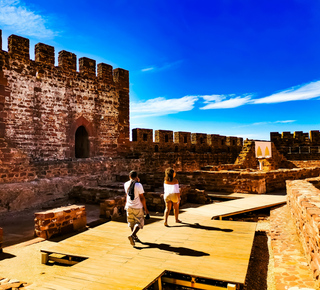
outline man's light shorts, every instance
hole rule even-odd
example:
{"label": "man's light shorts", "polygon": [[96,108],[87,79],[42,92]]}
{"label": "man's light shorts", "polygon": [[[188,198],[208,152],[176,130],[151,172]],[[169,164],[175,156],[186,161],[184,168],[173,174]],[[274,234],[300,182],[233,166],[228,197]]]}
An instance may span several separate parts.
{"label": "man's light shorts", "polygon": [[137,209],[128,208],[127,211],[127,218],[128,226],[133,229],[134,225],[138,224],[140,229],[142,229],[144,225],[144,213],[143,208]]}
{"label": "man's light shorts", "polygon": [[179,200],[179,194],[177,193],[170,193],[172,194],[164,195],[164,198],[165,202],[169,202],[170,201],[174,203],[177,203]]}

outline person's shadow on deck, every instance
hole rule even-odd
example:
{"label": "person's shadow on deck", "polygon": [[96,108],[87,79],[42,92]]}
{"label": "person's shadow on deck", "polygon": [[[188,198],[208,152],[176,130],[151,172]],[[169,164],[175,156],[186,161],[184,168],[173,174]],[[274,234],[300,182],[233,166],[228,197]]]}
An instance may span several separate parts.
{"label": "person's shadow on deck", "polygon": [[184,256],[192,256],[196,257],[205,256],[209,256],[211,255],[202,251],[199,251],[188,248],[182,247],[175,247],[168,244],[161,243],[161,244],[147,242],[143,242],[141,241],[139,242],[143,245],[145,245],[148,247],[139,247],[135,246],[136,249],[140,250],[152,248],[157,248],[164,251],[168,251],[173,252],[179,255]]}
{"label": "person's shadow on deck", "polygon": [[9,253],[1,252],[0,253],[0,261],[7,259],[10,259],[16,257],[16,256]]}
{"label": "person's shadow on deck", "polygon": [[182,222],[178,225],[172,226],[167,226],[170,227],[189,227],[199,229],[211,231],[216,231],[229,232],[233,232],[233,230],[231,229],[223,229],[216,227],[206,226],[198,224],[200,223],[189,224],[191,223]]}

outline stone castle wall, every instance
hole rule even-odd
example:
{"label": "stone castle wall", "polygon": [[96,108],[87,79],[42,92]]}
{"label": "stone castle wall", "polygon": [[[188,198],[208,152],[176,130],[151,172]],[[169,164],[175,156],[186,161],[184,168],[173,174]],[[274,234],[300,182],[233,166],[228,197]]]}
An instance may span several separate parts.
{"label": "stone castle wall", "polygon": [[295,161],[291,161],[295,166],[301,168],[316,167],[320,167],[320,160],[293,160]]}
{"label": "stone castle wall", "polygon": [[25,165],[17,165],[17,170],[11,173],[14,168],[9,165],[7,169],[9,173],[3,173],[0,179],[0,212],[21,210],[25,208],[32,207],[46,203],[51,200],[66,198],[75,185],[80,183],[96,186],[99,180],[104,183],[116,181],[117,176],[125,176],[127,179],[128,173],[132,170],[137,170],[142,177],[145,184],[151,184],[155,181],[153,177],[157,174],[158,186],[162,186],[163,182],[164,172],[167,167],[172,167],[179,172],[192,172],[217,161],[224,161],[226,157],[219,157],[219,154],[205,154],[185,152],[186,153],[143,153],[139,158],[119,157],[115,158],[105,157],[100,157],[68,160],[42,161]]}
{"label": "stone castle wall", "polygon": [[[287,202],[290,209],[291,215],[294,220],[299,238],[312,271],[314,277],[320,286],[320,251],[319,247],[320,241],[320,190],[307,180],[296,180],[294,181],[287,181]],[[319,183],[319,178],[317,178],[317,182]]]}
{"label": "stone castle wall", "polygon": [[255,193],[253,194],[270,193],[276,191],[285,189],[286,185],[286,180],[291,180],[304,179],[310,177],[318,177],[320,174],[320,167],[315,167],[311,168],[305,168],[283,169],[272,170],[265,172],[261,171],[241,170],[233,170],[207,171],[196,171],[192,173],[179,173],[179,181],[183,184],[187,184],[191,186],[191,188],[205,189],[206,191],[221,192],[226,192]]}
{"label": "stone castle wall", "polygon": [[289,160],[320,160],[320,133],[318,130],[314,130],[307,133],[301,131],[297,131],[293,133],[289,132],[282,132],[281,134],[277,132],[270,132],[270,139],[275,145],[279,151],[281,153]]}
{"label": "stone castle wall", "polygon": [[[101,63],[96,66],[96,61],[85,57],[80,58],[78,63],[79,71],[77,71],[77,55],[63,50],[58,53],[58,66],[55,65],[55,48],[38,42],[35,47],[35,60],[30,60],[30,47],[28,39],[14,35],[8,37],[8,52],[2,49],[2,34],[0,29],[0,159],[1,163],[0,174],[0,183],[29,182],[42,178],[49,178],[79,175],[92,172],[102,172],[102,168],[97,171],[96,158],[102,158],[104,164],[108,164],[108,158],[121,158],[140,159],[136,162],[128,162],[145,171],[161,170],[169,165],[182,170],[196,170],[210,163],[215,164],[233,163],[242,146],[242,138],[184,132],[175,132],[173,141],[173,131],[156,130],[155,143],[153,141],[152,131],[143,129],[133,129],[133,142],[129,142],[129,72],[122,69],[113,69],[110,65]],[[121,167],[114,174],[121,172]]]}
{"label": "stone castle wall", "polygon": [[[221,153],[227,154],[229,153],[238,155],[242,148],[243,142],[243,138],[227,136],[223,136],[216,134],[195,133],[187,132],[175,132],[167,130],[155,130],[153,139],[153,129],[145,129],[137,128],[132,130],[132,137],[131,148],[132,152],[152,152],[160,153],[173,152],[177,153],[180,152],[203,153]],[[232,163],[235,161],[235,157]]]}
{"label": "stone castle wall", "polygon": [[[73,186],[80,182],[88,182],[95,176],[112,182],[118,176],[126,175],[133,169],[146,174],[146,182],[153,180],[147,176],[152,174],[161,186],[165,169],[170,166],[178,172],[190,173],[209,165],[217,165],[227,168],[225,164],[233,164],[243,148],[243,138],[211,134],[157,130],[153,134],[153,130],[137,128],[132,130],[132,142],[129,141],[129,72],[123,69],[113,69],[110,65],[102,63],[96,65],[96,61],[85,57],[79,59],[77,72],[77,55],[63,50],[58,53],[58,65],[55,64],[55,47],[39,43],[35,47],[35,60],[31,60],[29,40],[12,34],[8,40],[8,51],[2,50],[2,37],[0,31],[0,195],[0,211],[23,208],[66,196]],[[243,185],[236,185],[239,174],[235,176],[236,180],[225,181],[224,173],[219,171],[213,181],[206,181],[212,189],[221,186],[220,190],[242,189]],[[249,151],[244,153],[235,167],[245,167],[256,168],[258,164],[248,141],[246,147]],[[273,183],[259,179],[258,183],[249,184],[244,190],[251,192],[263,192],[265,187],[278,188]],[[269,169],[273,168],[274,164],[267,164]],[[203,179],[212,177],[211,173]]]}
{"label": "stone castle wall", "polygon": [[[29,56],[29,40],[12,34],[8,40],[8,52],[0,50],[0,138],[9,149],[2,150],[3,155],[12,148],[25,154],[31,161],[62,160],[77,157],[77,142],[76,138],[87,138],[86,148],[82,148],[87,156],[78,156],[78,157],[111,156],[116,156],[123,145],[127,145],[129,138],[129,78],[128,71],[121,69],[114,69],[109,65],[103,63],[97,64],[97,75],[95,60],[83,57],[79,59],[79,71],[76,71],[77,58],[75,54],[65,51],[59,51],[58,66],[54,65],[55,55],[54,47],[39,43],[35,47],[35,60],[31,60]],[[82,132],[76,132],[81,126]],[[12,164],[15,160],[10,160]]]}

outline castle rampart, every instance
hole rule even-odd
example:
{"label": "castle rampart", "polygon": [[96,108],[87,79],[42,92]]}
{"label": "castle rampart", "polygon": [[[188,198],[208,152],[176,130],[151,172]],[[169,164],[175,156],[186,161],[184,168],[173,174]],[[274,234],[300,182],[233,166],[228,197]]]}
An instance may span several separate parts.
{"label": "castle rampart", "polygon": [[176,132],[165,130],[155,130],[153,143],[153,129],[145,129],[137,128],[132,130],[132,146],[134,151],[153,152],[183,152],[187,151],[195,153],[215,153],[232,152],[237,154],[241,151],[243,143],[243,138],[222,136],[215,134],[194,133],[188,132]]}
{"label": "castle rampart", "polygon": [[288,132],[282,132],[281,134],[277,132],[270,132],[270,140],[274,143],[277,148],[287,159],[292,160],[320,160],[320,133],[318,130],[314,130],[307,133],[300,131],[295,131],[294,133]]}
{"label": "castle rampart", "polygon": [[[15,210],[47,201],[54,198],[53,189],[59,187],[56,197],[66,194],[74,184],[82,180],[89,180],[94,175],[104,175],[104,180],[110,180],[133,169],[146,173],[163,172],[170,165],[178,171],[191,172],[207,165],[229,164],[234,162],[242,147],[242,138],[186,132],[176,132],[165,130],[156,130],[154,137],[152,129],[134,129],[132,133],[133,142],[129,142],[129,71],[119,68],[114,69],[111,65],[103,63],[96,64],[95,60],[85,57],[78,59],[74,53],[64,50],[57,52],[53,46],[41,43],[35,45],[35,60],[30,59],[30,40],[13,34],[8,39],[8,51],[2,50],[2,31],[0,30],[0,194],[0,209]],[[58,53],[58,64],[55,63],[55,57]]]}

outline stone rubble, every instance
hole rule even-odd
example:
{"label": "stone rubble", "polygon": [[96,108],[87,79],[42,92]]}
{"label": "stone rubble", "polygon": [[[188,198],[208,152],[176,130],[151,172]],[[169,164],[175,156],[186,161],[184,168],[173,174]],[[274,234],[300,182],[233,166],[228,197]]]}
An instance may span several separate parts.
{"label": "stone rubble", "polygon": [[125,196],[115,196],[117,197],[112,197],[107,199],[100,203],[100,217],[113,220],[124,214],[124,208],[126,199]]}

